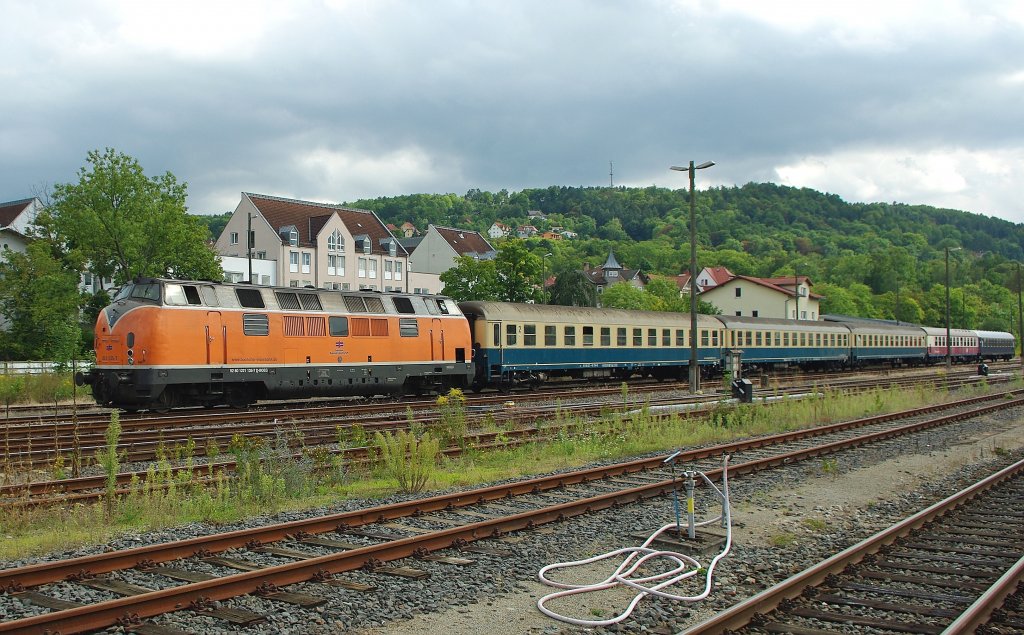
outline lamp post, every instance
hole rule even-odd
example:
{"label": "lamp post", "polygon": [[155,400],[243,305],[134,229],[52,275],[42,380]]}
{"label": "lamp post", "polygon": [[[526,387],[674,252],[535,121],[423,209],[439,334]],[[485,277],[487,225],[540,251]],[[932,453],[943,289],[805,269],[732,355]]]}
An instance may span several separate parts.
{"label": "lamp post", "polygon": [[542,255],[542,292],[546,292],[547,269],[546,266],[546,259],[554,255],[550,252]]}
{"label": "lamp post", "polygon": [[1024,377],[1024,310],[1022,310],[1021,274],[1021,264],[1018,260],[1017,264],[1018,310],[1018,338],[1021,342],[1021,363],[1022,377]]}
{"label": "lamp post", "polygon": [[696,281],[697,275],[696,246],[695,203],[695,171],[699,169],[706,169],[716,164],[712,161],[708,161],[696,166],[691,159],[687,167],[671,166],[671,170],[688,172],[689,176],[690,211],[689,225],[690,241],[690,348],[689,371],[689,390],[691,394],[696,394],[699,389],[699,366],[697,340],[698,333],[697,326],[697,304]]}
{"label": "lamp post", "polygon": [[[950,305],[950,287],[949,260],[950,248],[946,246],[945,251],[945,306],[946,340],[946,365],[947,369],[951,369],[952,362],[951,351]],[[961,249],[959,246],[951,250],[956,251]]]}

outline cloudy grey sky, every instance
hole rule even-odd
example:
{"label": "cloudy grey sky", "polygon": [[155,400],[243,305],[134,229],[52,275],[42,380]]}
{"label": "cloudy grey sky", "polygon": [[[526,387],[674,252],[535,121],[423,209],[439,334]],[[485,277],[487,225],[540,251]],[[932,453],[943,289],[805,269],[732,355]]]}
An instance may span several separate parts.
{"label": "cloudy grey sky", "polygon": [[700,187],[768,181],[834,193],[849,201],[892,201],[950,207],[1024,223],[1024,3],[1017,0],[821,0],[785,2],[768,0],[248,0],[240,3],[209,0],[0,0],[0,201],[23,198],[55,183],[75,181],[89,150],[111,147],[137,158],[150,176],[169,171],[188,184],[190,210],[210,214],[234,209],[242,191],[334,202],[392,195],[608,184],[611,160],[615,185],[687,187],[686,177],[668,166],[712,159],[719,165],[700,173]]}

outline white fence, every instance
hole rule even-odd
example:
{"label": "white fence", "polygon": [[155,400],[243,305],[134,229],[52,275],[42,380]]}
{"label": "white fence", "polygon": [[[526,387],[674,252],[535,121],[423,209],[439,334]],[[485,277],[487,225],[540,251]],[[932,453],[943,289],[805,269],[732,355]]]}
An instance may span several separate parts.
{"label": "white fence", "polygon": [[[69,370],[72,368],[72,363],[60,364],[50,361],[0,361],[0,374],[40,374],[52,372],[59,366],[63,366],[64,369]],[[76,360],[73,366],[75,370],[86,370],[92,366],[91,362],[83,360]]]}

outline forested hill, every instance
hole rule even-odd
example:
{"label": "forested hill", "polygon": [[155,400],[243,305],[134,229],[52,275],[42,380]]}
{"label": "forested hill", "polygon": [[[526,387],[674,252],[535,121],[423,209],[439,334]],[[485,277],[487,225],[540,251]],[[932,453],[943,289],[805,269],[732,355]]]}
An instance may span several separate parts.
{"label": "forested hill", "polygon": [[[752,182],[741,187],[719,187],[697,192],[699,241],[703,247],[737,248],[756,257],[776,248],[796,254],[833,255],[844,249],[867,254],[883,245],[928,247],[938,250],[946,246],[961,246],[974,253],[990,252],[1011,260],[1024,259],[1024,225],[962,211],[896,203],[847,203],[839,197],[809,189]],[[424,230],[429,223],[484,231],[496,220],[511,226],[528,223],[527,211],[539,210],[549,217],[547,225],[557,225],[579,233],[581,238],[644,241],[662,237],[688,241],[688,191],[662,188],[595,188],[554,186],[546,188],[494,193],[472,190],[463,196],[422,194],[352,201],[346,205],[377,211],[383,221],[399,225],[407,220]]]}

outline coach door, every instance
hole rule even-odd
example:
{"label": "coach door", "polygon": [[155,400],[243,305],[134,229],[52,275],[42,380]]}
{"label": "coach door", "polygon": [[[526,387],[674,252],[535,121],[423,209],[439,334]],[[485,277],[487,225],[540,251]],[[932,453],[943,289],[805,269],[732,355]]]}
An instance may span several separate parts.
{"label": "coach door", "polygon": [[442,322],[439,318],[432,318],[430,330],[431,346],[431,359],[434,361],[440,361],[445,359],[444,354],[444,334]]}
{"label": "coach door", "polygon": [[206,363],[210,365],[224,364],[226,357],[226,333],[222,321],[222,316],[220,312],[212,312],[208,312],[207,323],[205,328],[206,350]]}

